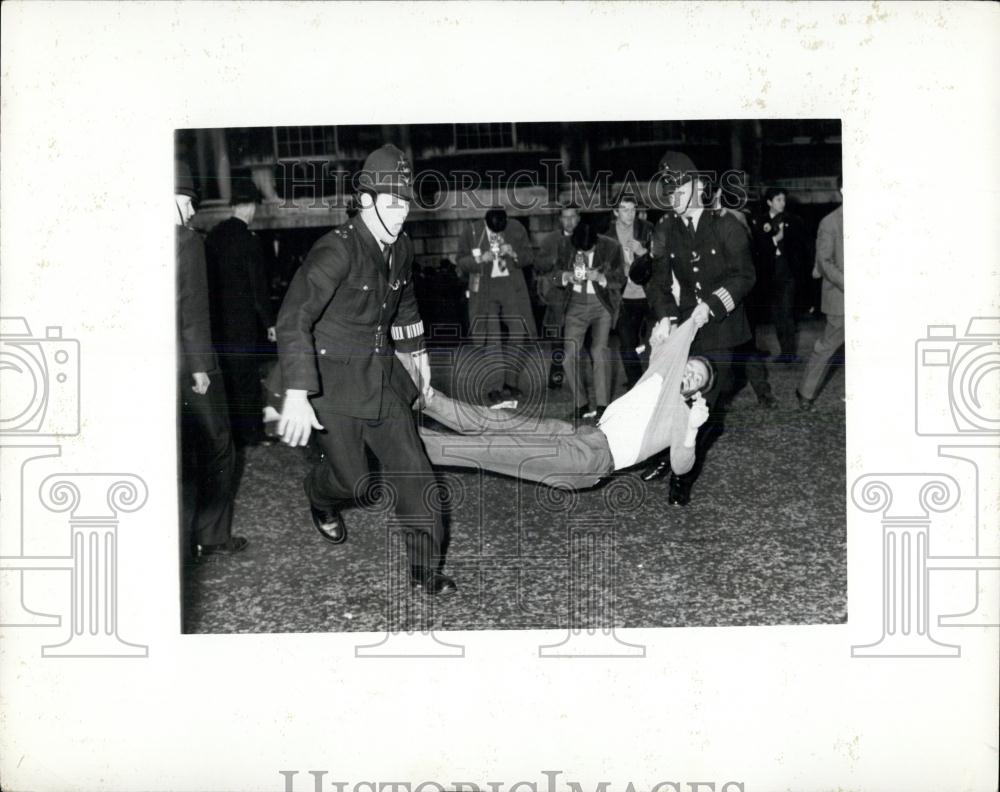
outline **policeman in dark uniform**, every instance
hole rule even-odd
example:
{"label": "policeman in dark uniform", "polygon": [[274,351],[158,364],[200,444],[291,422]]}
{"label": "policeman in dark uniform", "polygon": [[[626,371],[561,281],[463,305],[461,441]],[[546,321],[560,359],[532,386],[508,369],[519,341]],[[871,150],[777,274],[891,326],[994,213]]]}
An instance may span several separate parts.
{"label": "policeman in dark uniform", "polygon": [[[661,194],[669,200],[672,209],[655,228],[652,245],[653,273],[646,291],[656,323],[652,334],[654,338],[668,334],[671,326],[693,318],[699,329],[690,349],[691,355],[702,355],[713,361],[716,373],[715,383],[705,396],[711,417],[698,436],[698,460],[693,471],[683,476],[671,474],[669,499],[672,504],[683,505],[689,501],[691,486],[703,462],[705,450],[722,431],[722,418],[726,401],[733,389],[733,349],[752,338],[742,302],[756,282],[748,235],[738,220],[723,211],[710,209],[707,180],[699,176],[690,158],[680,152],[668,152],[661,160],[657,178]],[[675,299],[672,289],[674,277],[680,286],[679,300]],[[654,469],[643,476],[649,480],[666,471]]]}
{"label": "policeman in dark uniform", "polygon": [[411,408],[423,387],[429,386],[430,373],[423,341],[424,327],[418,311],[412,280],[413,249],[409,238],[401,232],[412,198],[412,173],[404,153],[388,144],[369,155],[356,181],[362,209],[357,217],[320,238],[294,276],[277,319],[277,341],[284,396],[278,430],[286,443],[305,446],[312,430],[320,430],[317,437],[325,458],[311,470],[305,481],[314,526],[325,540],[338,545],[347,538],[340,509],[367,494],[356,490],[368,473],[365,445],[380,459],[384,481],[395,493],[397,514],[406,529],[412,584],[431,594],[455,592],[455,582],[440,572],[444,527],[426,492],[438,485],[420,440]]}

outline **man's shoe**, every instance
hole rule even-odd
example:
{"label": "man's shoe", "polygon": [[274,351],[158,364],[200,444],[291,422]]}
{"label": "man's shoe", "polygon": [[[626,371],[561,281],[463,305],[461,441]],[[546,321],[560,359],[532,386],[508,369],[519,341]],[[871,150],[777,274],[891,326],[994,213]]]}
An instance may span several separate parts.
{"label": "man's shoe", "polygon": [[690,484],[682,478],[674,474],[670,474],[668,504],[683,506],[688,504],[690,500]]}
{"label": "man's shoe", "polygon": [[643,481],[650,482],[658,480],[664,477],[670,469],[669,456],[665,456],[654,464],[646,468],[639,476]]}
{"label": "man's shoe", "polygon": [[573,416],[577,422],[585,422],[592,413],[588,406],[574,408]]}
{"label": "man's shoe", "polygon": [[777,408],[778,404],[778,401],[772,392],[768,391],[758,396],[758,401],[761,406],[769,410]]}
{"label": "man's shoe", "polygon": [[248,546],[249,542],[245,537],[233,536],[227,542],[218,544],[196,545],[194,554],[196,558],[202,558],[214,555],[230,555],[241,552]]}
{"label": "man's shoe", "polygon": [[347,536],[346,526],[339,510],[325,510],[310,506],[312,522],[317,531],[324,540],[332,544],[341,544],[346,540]]}
{"label": "man's shoe", "polygon": [[815,408],[815,400],[806,398],[796,388],[795,394],[798,402],[799,410],[803,412],[812,412]]}
{"label": "man's shoe", "polygon": [[488,392],[487,397],[490,406],[495,406],[500,404],[503,402],[508,400],[504,395],[503,390],[495,389]]}
{"label": "man's shoe", "polygon": [[413,589],[418,589],[429,595],[446,595],[456,593],[457,585],[453,579],[438,571],[422,570],[411,570],[410,584]]}

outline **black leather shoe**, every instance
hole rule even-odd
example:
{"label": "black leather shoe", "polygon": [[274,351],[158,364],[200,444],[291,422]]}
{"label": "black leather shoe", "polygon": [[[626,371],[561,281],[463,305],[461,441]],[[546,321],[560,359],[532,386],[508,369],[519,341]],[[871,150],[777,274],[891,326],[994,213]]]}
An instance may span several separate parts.
{"label": "black leather shoe", "polygon": [[768,391],[758,396],[758,403],[763,407],[770,410],[778,407],[778,401],[772,392]]}
{"label": "black leather shoe", "polygon": [[200,558],[216,555],[230,555],[241,552],[248,546],[249,542],[245,537],[233,536],[227,542],[219,544],[196,545],[195,550],[195,557]]}
{"label": "black leather shoe", "polygon": [[332,544],[341,544],[346,540],[347,536],[346,526],[339,510],[324,510],[311,506],[310,510],[313,525],[324,540]]}
{"label": "black leather shoe", "polygon": [[456,593],[457,585],[453,579],[440,572],[427,570],[411,570],[410,586],[414,589],[418,589],[429,595],[446,595]]}
{"label": "black leather shoe", "polygon": [[665,457],[641,472],[640,477],[643,481],[650,482],[658,480],[664,477],[670,469],[669,462],[669,457]]}
{"label": "black leather shoe", "polygon": [[795,393],[800,411],[805,412],[812,412],[815,408],[815,400],[806,398],[796,389]]}
{"label": "black leather shoe", "polygon": [[679,476],[671,474],[669,485],[669,491],[668,502],[672,505],[676,505],[683,506],[688,504],[690,500],[690,484]]}
{"label": "black leather shoe", "polygon": [[583,407],[579,407],[574,410],[573,415],[575,419],[578,423],[587,421],[588,417],[591,413],[589,406],[585,406]]}

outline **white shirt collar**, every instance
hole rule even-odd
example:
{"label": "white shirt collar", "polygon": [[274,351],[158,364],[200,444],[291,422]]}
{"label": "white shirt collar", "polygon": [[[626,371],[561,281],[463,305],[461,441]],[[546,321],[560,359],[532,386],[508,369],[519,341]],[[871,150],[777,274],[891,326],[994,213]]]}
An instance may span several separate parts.
{"label": "white shirt collar", "polygon": [[690,222],[693,228],[696,230],[701,216],[704,211],[703,206],[698,208],[693,208],[684,214],[685,223]]}

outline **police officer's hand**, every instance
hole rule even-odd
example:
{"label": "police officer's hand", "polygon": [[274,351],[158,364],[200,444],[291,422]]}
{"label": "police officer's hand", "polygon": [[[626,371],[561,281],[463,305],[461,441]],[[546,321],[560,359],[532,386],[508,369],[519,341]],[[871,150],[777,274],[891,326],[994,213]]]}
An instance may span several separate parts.
{"label": "police officer's hand", "polygon": [[696,429],[704,424],[707,420],[709,416],[709,409],[702,394],[698,393],[690,407],[688,423],[690,428]]}
{"label": "police officer's hand", "polygon": [[195,383],[192,387],[193,392],[199,395],[204,395],[208,391],[210,384],[210,379],[206,372],[195,372],[191,375]]}
{"label": "police officer's hand", "polygon": [[691,317],[695,324],[696,328],[700,328],[706,324],[707,324],[710,318],[710,312],[708,304],[703,302],[698,305],[694,310]]}
{"label": "police officer's hand", "polygon": [[324,428],[318,421],[307,396],[307,390],[286,390],[277,430],[283,441],[292,446],[305,446],[308,442],[312,430],[323,430]]}
{"label": "police officer's hand", "polygon": [[272,343],[276,343],[276,330],[275,326],[267,327],[267,340]]}
{"label": "police officer's hand", "polygon": [[671,330],[671,323],[669,318],[663,318],[654,325],[650,335],[650,341],[651,345],[656,345],[665,341],[668,337]]}

